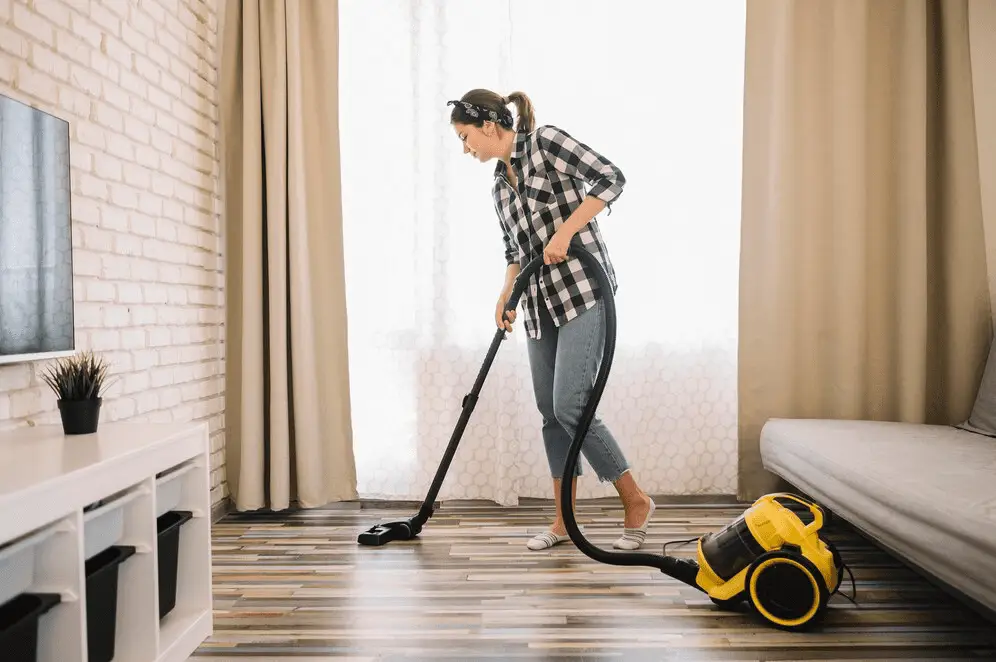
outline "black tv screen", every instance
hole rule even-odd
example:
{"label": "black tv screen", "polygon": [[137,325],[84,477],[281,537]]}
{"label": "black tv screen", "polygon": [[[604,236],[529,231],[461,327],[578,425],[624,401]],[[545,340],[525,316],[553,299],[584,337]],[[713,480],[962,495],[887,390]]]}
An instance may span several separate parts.
{"label": "black tv screen", "polygon": [[0,94],[0,363],[27,361],[71,353],[74,349],[73,271],[71,211],[70,141],[69,122]]}

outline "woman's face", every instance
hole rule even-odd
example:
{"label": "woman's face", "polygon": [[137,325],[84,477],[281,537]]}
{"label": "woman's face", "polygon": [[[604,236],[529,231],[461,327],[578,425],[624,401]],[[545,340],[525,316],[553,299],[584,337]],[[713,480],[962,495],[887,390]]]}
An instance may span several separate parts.
{"label": "woman's face", "polygon": [[484,128],[468,124],[454,123],[453,127],[458,137],[463,144],[463,153],[468,153],[481,162],[486,162],[499,156],[499,146],[498,134],[492,123],[485,123]]}

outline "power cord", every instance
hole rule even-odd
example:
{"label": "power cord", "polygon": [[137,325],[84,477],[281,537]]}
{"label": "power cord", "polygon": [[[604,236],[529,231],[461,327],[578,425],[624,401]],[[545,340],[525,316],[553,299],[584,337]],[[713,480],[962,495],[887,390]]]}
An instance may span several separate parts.
{"label": "power cord", "polygon": [[668,546],[673,544],[676,545],[685,544],[693,542],[697,542],[700,538],[696,537],[685,540],[669,541],[663,545],[663,551],[664,555],[667,555],[667,550]]}
{"label": "power cord", "polygon": [[836,592],[856,606],[859,604],[856,601],[856,584],[853,575],[849,566],[846,563],[841,566],[846,571],[849,576],[851,580],[853,597],[847,595],[838,591],[834,591]]}

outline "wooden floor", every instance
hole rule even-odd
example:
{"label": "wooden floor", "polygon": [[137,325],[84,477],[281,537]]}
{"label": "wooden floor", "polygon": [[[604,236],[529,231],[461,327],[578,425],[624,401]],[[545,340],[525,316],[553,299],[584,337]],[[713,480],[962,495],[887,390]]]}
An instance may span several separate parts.
{"label": "wooden floor", "polygon": [[[699,592],[650,568],[606,566],[586,558],[569,543],[544,552],[529,552],[523,543],[550,520],[551,506],[504,508],[447,504],[433,516],[418,541],[375,548],[358,546],[355,535],[381,521],[414,514],[416,510],[329,510],[270,515],[234,513],[214,528],[215,634],[190,660],[444,660],[572,659],[577,660],[775,660],[996,659],[996,628],[965,609],[927,582],[840,525],[829,532],[855,576],[858,607],[837,594],[821,630],[807,634],[782,633],[745,614],[721,612]],[[658,509],[646,549],[658,553],[665,541],[687,539],[722,527],[742,511],[741,507],[663,506]],[[590,539],[607,550],[620,531],[621,511],[610,505],[584,505],[578,515]],[[841,592],[852,594],[847,576]]]}

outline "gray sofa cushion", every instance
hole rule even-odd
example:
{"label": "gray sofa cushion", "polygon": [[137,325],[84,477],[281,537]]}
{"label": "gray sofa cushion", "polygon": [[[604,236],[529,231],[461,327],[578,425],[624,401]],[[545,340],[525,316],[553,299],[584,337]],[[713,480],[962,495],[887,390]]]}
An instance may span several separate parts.
{"label": "gray sofa cushion", "polygon": [[981,434],[996,437],[996,338],[992,343],[984,372],[973,409],[968,420],[958,427],[962,429]]}

